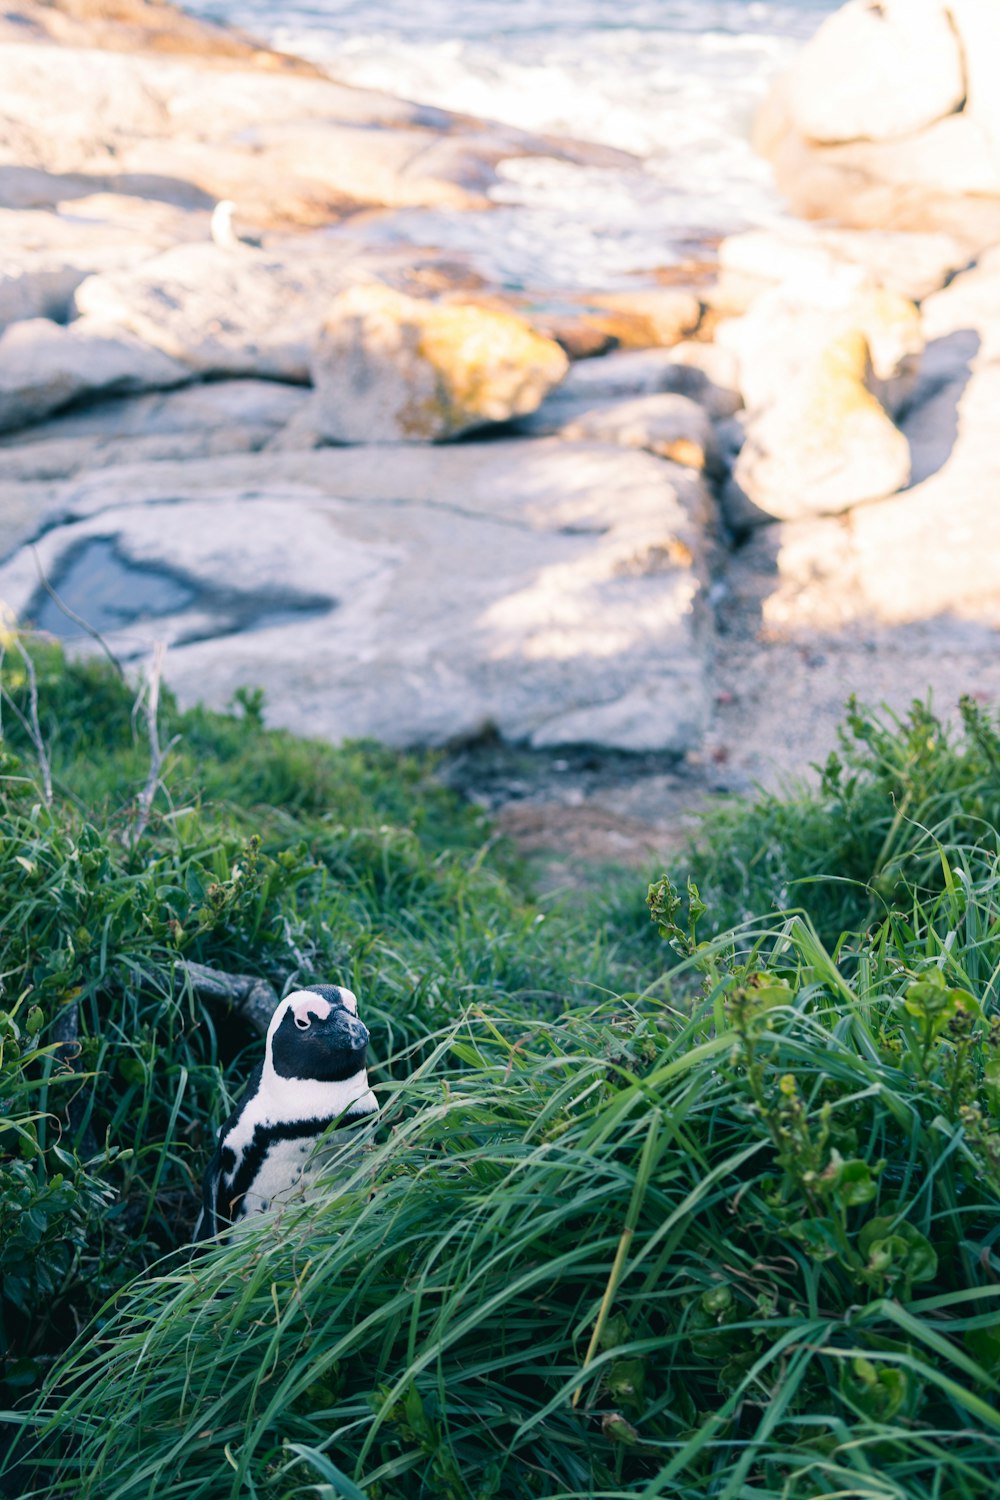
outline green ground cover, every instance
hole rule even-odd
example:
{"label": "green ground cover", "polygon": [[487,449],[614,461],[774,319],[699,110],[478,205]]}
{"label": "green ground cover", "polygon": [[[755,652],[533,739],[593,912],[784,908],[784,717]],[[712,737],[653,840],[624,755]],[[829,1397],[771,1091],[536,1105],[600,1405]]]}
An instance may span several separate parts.
{"label": "green ground cover", "polygon": [[[691,855],[648,892],[618,878],[600,896],[536,903],[528,874],[496,844],[481,817],[434,784],[429,764],[364,745],[335,750],[267,731],[252,696],[230,717],[163,706],[162,738],[176,738],[147,830],[133,838],[148,755],[128,691],[111,670],[36,651],[40,727],[52,761],[51,805],[20,713],[30,718],[30,681],[9,649],[0,835],[2,1034],[0,1089],[0,1253],[7,1493],[107,1500],[308,1496],[408,1500],[627,1495],[812,1500],[819,1495],[979,1500],[1000,1484],[1000,1130],[998,835],[1000,740],[991,718],[969,703],[951,739],[924,707],[901,725],[850,712],[843,744],[814,790],[714,812]],[[179,959],[292,983],[349,982],[373,1034],[373,1080],[383,1109],[365,1144],[336,1163],[336,1190],[194,1256],[184,1249],[212,1131],[261,1048],[239,1025],[196,997]],[[76,1007],[79,1047],[59,1050],[60,1022]]]}

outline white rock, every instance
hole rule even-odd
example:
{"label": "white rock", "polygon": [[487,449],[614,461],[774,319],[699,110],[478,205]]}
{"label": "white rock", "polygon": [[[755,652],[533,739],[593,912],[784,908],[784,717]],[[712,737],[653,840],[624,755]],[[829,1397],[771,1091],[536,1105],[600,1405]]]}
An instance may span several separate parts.
{"label": "white rock", "polygon": [[246,246],[231,251],[210,243],[177,247],[137,267],[87,279],[76,289],[75,304],[80,313],[129,329],[141,339],[200,372],[308,382],[310,347],[321,325],[330,298],[350,280],[346,250],[285,260]]}
{"label": "white rock", "polygon": [[790,224],[779,229],[753,230],[727,237],[719,247],[719,265],[724,282],[743,277],[746,284],[745,300],[748,304],[774,283],[802,287],[805,300],[815,296],[815,287],[839,283],[847,296],[875,284],[917,303],[944,286],[950,276],[967,264],[968,253],[954,235],[873,230],[864,232],[807,224]]}
{"label": "white rock", "polygon": [[487,424],[502,422],[535,410],[549,390],[562,379],[569,365],[562,347],[536,333],[518,316],[470,304],[436,303],[411,298],[374,283],[349,290],[334,301],[311,361],[316,397],[311,415],[319,432],[340,443],[412,443],[446,439]]}
{"label": "white rock", "polygon": [[0,339],[0,432],[34,422],[87,394],[132,392],[176,386],[190,379],[190,371],[126,333],[84,319],[65,328],[40,318],[12,324]]}
{"label": "white rock", "polygon": [[989,362],[928,407],[913,411],[911,421],[927,443],[933,430],[938,437],[937,461],[924,481],[902,495],[852,513],[851,539],[865,601],[875,617],[892,623],[950,618],[959,621],[976,621],[1000,628],[1000,508],[996,503],[1000,477],[996,440],[996,414],[1000,400],[1000,367]]}
{"label": "white rock", "polygon": [[909,135],[960,109],[966,92],[961,52],[946,7],[938,0],[851,0],[828,19],[798,56],[793,67],[790,94],[792,117],[797,128],[809,139],[826,144],[858,140],[880,140]]}
{"label": "white rock", "polygon": [[968,109],[945,117],[912,135],[881,141],[858,140],[822,147],[804,138],[789,115],[787,82],[776,85],[757,122],[755,145],[772,163],[778,185],[798,214],[809,219],[829,219],[861,229],[949,232],[973,252],[1000,239],[1000,159],[989,132]]}
{"label": "white rock", "polygon": [[1000,9],[990,0],[948,0],[948,14],[957,34],[965,69],[967,96],[965,111],[981,133],[986,136],[994,156],[1000,148],[1000,97],[996,86],[997,70],[1000,65]]}
{"label": "white rock", "polygon": [[791,394],[815,364],[818,355],[833,342],[855,331],[863,335],[869,348],[878,398],[892,413],[901,409],[913,392],[924,342],[920,316],[912,302],[878,288],[857,291],[848,284],[806,283],[795,280],[761,294],[745,317],[721,323],[716,341],[738,359],[740,385],[746,406],[753,411],[763,410]]}
{"label": "white rock", "polygon": [[[270,722],[334,740],[368,734],[392,744],[440,743],[494,726],[509,740],[553,744],[592,739],[624,749],[684,752],[698,742],[706,713],[704,624],[698,606],[698,531],[669,476],[675,471],[646,454],[555,440],[421,448],[340,449],[122,467],[51,488],[46,507],[33,489],[35,512],[63,518],[37,542],[41,564],[70,606],[81,607],[119,652],[134,656],[160,636],[172,642],[165,675],[184,700],[225,704],[240,685],[265,688]],[[42,609],[33,554],[25,548],[0,569],[0,595],[16,610]]]}
{"label": "white rock", "polygon": [[788,519],[837,513],[900,490],[910,479],[910,457],[908,441],[891,420],[871,390],[872,376],[868,346],[863,335],[855,330],[830,344],[798,381],[749,422],[746,440],[733,471],[735,483],[751,503],[767,516]]}
{"label": "white rock", "polygon": [[719,458],[711,421],[704,409],[687,397],[675,394],[658,394],[592,408],[574,419],[562,430],[562,436],[571,441],[595,441],[642,449],[679,464],[700,469],[717,469]]}
{"label": "white rock", "polygon": [[958,276],[946,287],[925,302],[921,310],[925,336],[929,340],[938,340],[959,332],[966,333],[965,346],[974,341],[975,347],[971,352],[979,356],[981,362],[1000,357],[1000,257],[994,254],[984,256],[978,265]]}
{"label": "white rock", "polygon": [[73,293],[82,276],[73,266],[51,264],[33,269],[17,265],[5,256],[0,262],[0,331],[16,321],[37,318],[61,321],[66,316]]}
{"label": "white rock", "polygon": [[595,408],[653,395],[674,394],[689,398],[703,408],[713,420],[724,420],[743,405],[738,389],[739,365],[735,353],[716,344],[683,342],[672,348],[616,352],[572,364],[564,381],[544,401],[537,412],[517,423],[520,431],[541,435],[557,433]]}
{"label": "white rock", "polygon": [[[908,696],[922,695],[931,673],[942,690],[940,707],[953,706],[959,686],[974,691],[989,690],[996,661],[995,633],[1000,624],[1000,510],[995,499],[1000,478],[995,432],[1000,390],[1000,366],[989,362],[956,387],[945,388],[912,415],[913,431],[937,429],[937,461],[917,484],[903,493],[855,509],[848,518],[770,526],[762,539],[766,545],[773,532],[780,543],[777,573],[772,562],[762,609],[764,628],[769,634],[796,632],[800,641],[819,628],[844,632],[859,625],[867,638],[876,625],[891,628],[870,660],[889,679],[901,671],[908,677]],[[907,635],[921,654],[906,669]],[[978,666],[960,654],[978,642]],[[856,670],[844,679],[844,691],[857,686]]]}
{"label": "white rock", "polygon": [[256,451],[272,441],[302,411],[310,397],[302,388],[270,382],[235,380],[201,384],[167,392],[105,400],[63,414],[0,439],[0,468],[9,480],[54,479],[109,466],[167,459],[192,459],[227,453]]}
{"label": "white rock", "polygon": [[125,195],[93,194],[68,200],[53,211],[0,208],[0,329],[16,320],[43,316],[61,322],[68,315],[75,288],[90,274],[135,265],[180,240],[206,237],[208,215]]}

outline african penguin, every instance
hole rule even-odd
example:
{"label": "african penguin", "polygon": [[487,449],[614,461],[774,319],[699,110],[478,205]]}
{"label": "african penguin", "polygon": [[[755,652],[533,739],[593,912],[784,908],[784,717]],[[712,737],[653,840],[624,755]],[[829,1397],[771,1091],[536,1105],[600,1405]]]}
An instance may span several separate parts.
{"label": "african penguin", "polygon": [[243,1097],[220,1131],[217,1146],[203,1180],[203,1203],[193,1239],[206,1239],[252,1215],[288,1200],[317,1166],[310,1161],[315,1139],[335,1120],[346,1127],[373,1113],[378,1106],[368,1086],[366,1063],[369,1032],[357,1016],[357,1001],[352,991],[332,985],[318,985],[291,993],[276,1007],[267,1031],[264,1059],[252,1075]]}

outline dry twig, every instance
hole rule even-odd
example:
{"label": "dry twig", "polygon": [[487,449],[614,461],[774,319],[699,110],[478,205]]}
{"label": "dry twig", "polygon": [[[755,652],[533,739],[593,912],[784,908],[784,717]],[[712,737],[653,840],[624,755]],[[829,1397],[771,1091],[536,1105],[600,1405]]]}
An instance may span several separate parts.
{"label": "dry twig", "polygon": [[99,631],[68,606],[55,589],[45,574],[36,548],[32,546],[32,552],[41,585],[57,607],[69,620],[77,625],[98,644],[111,663],[121,680],[125,680],[124,670]]}
{"label": "dry twig", "polygon": [[223,1003],[229,1010],[236,1012],[259,1035],[266,1035],[268,1026],[279,999],[277,993],[267,981],[253,976],[227,973],[188,961],[181,961],[180,967],[189,980],[196,995],[206,1001]]}
{"label": "dry twig", "polygon": [[[144,702],[150,751],[150,767],[146,782],[138,799],[137,813],[131,836],[131,847],[135,848],[148,825],[153,800],[160,781],[160,774],[164,753],[160,746],[158,717],[161,676],[166,647],[164,642],[158,641],[154,648],[153,656],[147,670],[144,682],[136,701],[134,714]],[[168,750],[175,741],[171,741]]]}
{"label": "dry twig", "polygon": [[[27,716],[4,686],[0,685],[0,698],[12,711],[31,742],[37,757],[42,780],[43,795],[47,806],[51,806],[53,797],[51,766],[40,725],[37,676],[33,659],[18,634],[11,633],[10,637],[25,663],[29,686],[29,704]],[[6,644],[0,646],[0,670],[6,653]]]}

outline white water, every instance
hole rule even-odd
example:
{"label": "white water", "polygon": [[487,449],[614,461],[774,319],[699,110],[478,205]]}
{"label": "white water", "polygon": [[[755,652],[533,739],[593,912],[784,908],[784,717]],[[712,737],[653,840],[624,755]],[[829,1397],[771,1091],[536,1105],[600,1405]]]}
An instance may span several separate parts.
{"label": "white water", "polygon": [[189,9],[243,26],[277,46],[317,59],[344,81],[508,123],[533,132],[567,135],[634,153],[634,167],[580,168],[545,157],[506,162],[490,214],[411,213],[395,216],[387,234],[466,253],[480,271],[505,285],[575,289],[622,285],[688,258],[722,233],[779,219],[783,210],[766,165],[754,156],[748,140],[753,114],[771,81],[837,0],[311,0],[189,0]]}

